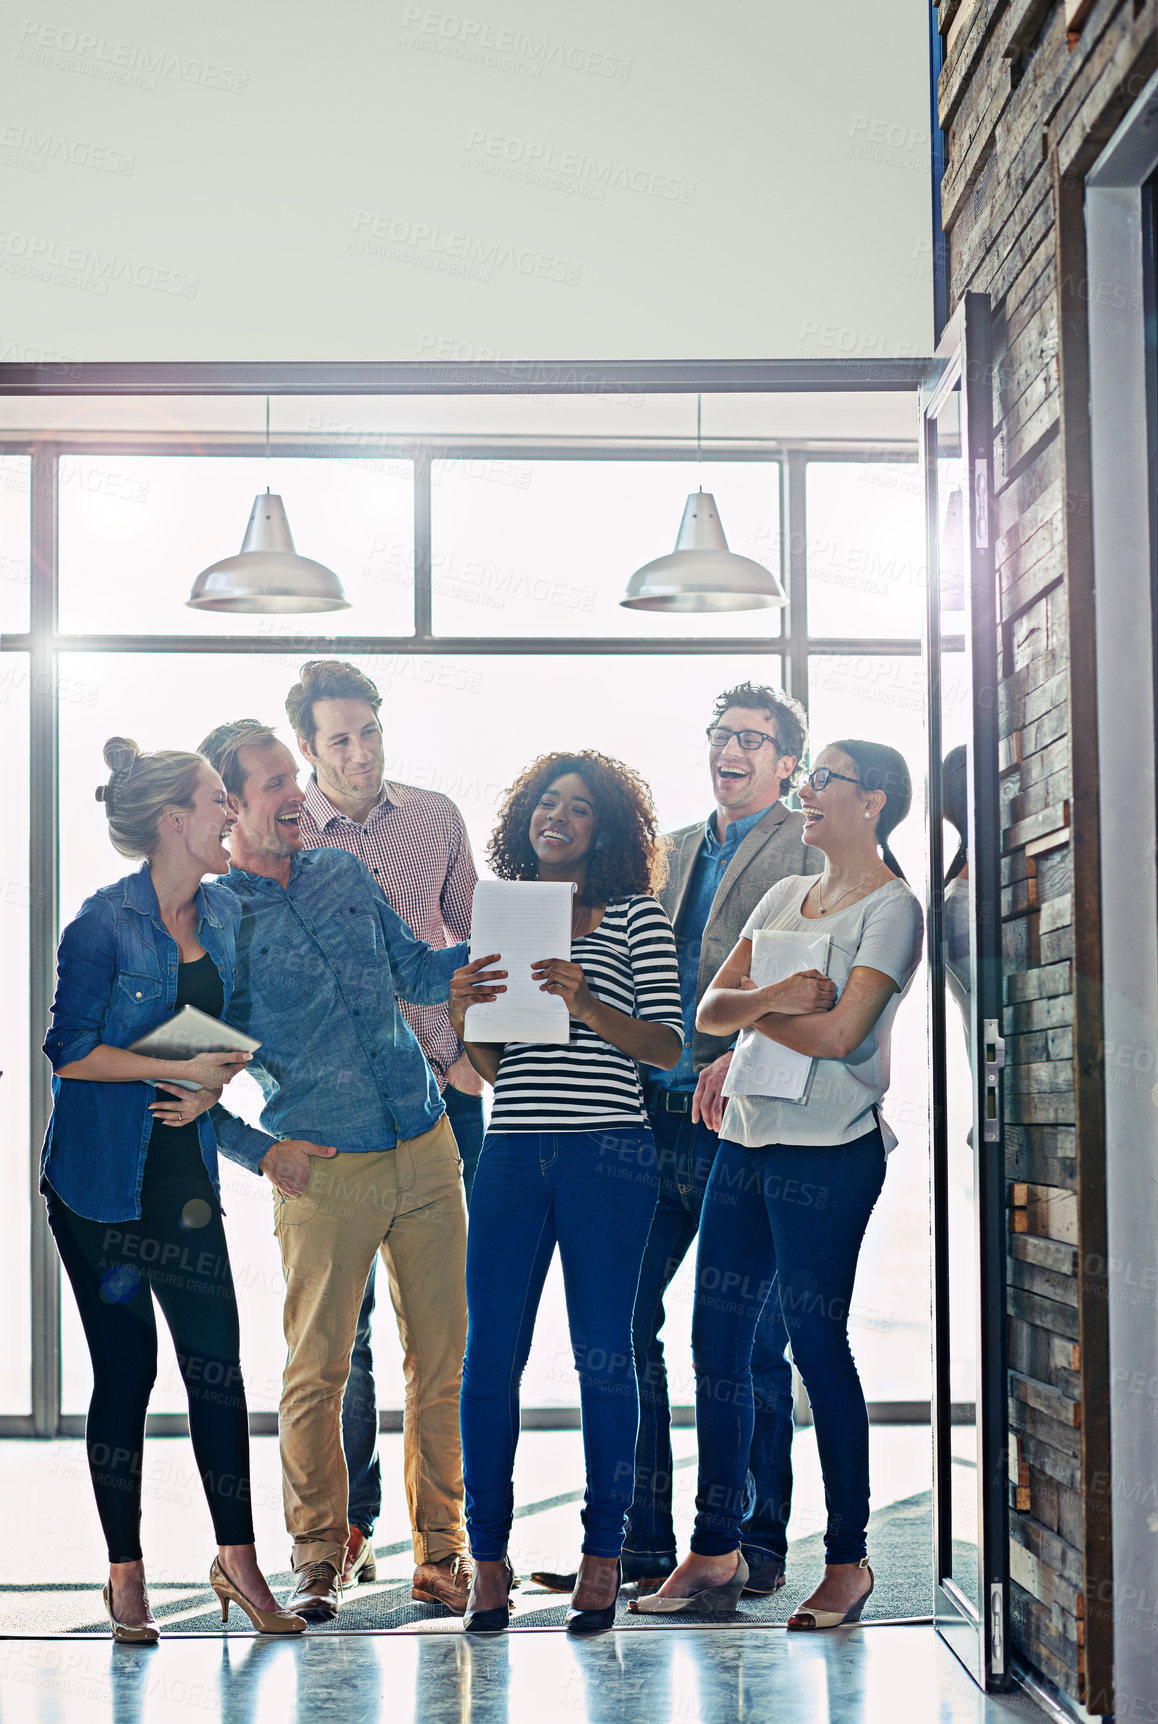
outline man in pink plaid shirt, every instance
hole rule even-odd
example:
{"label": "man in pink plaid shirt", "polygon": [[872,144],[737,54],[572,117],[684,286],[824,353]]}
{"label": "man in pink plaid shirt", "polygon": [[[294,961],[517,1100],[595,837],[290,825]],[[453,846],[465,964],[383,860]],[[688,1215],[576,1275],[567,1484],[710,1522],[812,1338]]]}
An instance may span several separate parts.
{"label": "man in pink plaid shirt", "polygon": [[[415,787],[386,782],[379,693],[373,682],[354,666],[340,661],[306,662],[286,700],[286,712],[300,751],[312,770],[299,827],[303,845],[348,849],[369,868],[389,902],[418,938],[440,948],[469,938],[472,897],[477,877],[462,817],[449,797]],[[349,1541],[342,1585],[376,1578],[372,1533],[381,1508],[381,1481],[377,1450],[378,1413],[369,1328],[375,1301],[375,1274],[372,1268],[362,1304],[342,1411],[343,1441],[349,1477]],[[459,1148],[468,1202],[483,1138],[482,1085],[450,1024],[447,1007],[398,1002],[436,1077]]]}

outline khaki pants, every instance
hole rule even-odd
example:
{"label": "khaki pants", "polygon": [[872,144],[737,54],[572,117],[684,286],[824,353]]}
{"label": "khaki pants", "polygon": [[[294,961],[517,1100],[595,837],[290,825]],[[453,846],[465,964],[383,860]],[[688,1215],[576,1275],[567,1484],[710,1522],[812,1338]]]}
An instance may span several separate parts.
{"label": "khaki pants", "polygon": [[295,1570],[324,1559],[340,1567],[348,1537],[348,1480],[341,1439],[341,1406],[365,1283],[376,1252],[381,1251],[405,1356],[404,1468],[416,1563],[465,1552],[459,1401],[466,1330],[465,1269],[466,1216],[459,1158],[452,1130],[444,1115],[432,1130],[386,1151],[311,1158],[307,1190],[297,1199],[276,1194],[275,1224],[286,1285],[284,1328],[288,1348],[279,1418],[284,1505]]}

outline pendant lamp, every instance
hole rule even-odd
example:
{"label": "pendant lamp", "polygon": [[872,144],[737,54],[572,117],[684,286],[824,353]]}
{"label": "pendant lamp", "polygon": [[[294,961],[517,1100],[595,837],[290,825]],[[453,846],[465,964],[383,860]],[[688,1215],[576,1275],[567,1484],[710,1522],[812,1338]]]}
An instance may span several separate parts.
{"label": "pendant lamp", "polygon": [[[312,613],[350,608],[337,575],[324,565],[296,553],[282,497],[267,490],[255,497],[240,553],[211,564],[196,577],[187,605],[198,610],[251,613]],[[266,454],[269,458],[269,402],[267,397]]]}
{"label": "pendant lamp", "polygon": [[[786,606],[787,598],[779,578],[762,564],[729,551],[713,495],[701,489],[688,495],[674,551],[642,566],[630,577],[621,606],[632,609],[667,612],[710,612]],[[697,401],[697,462],[701,451],[699,397]]]}
{"label": "pendant lamp", "polygon": [[760,563],[729,551],[713,495],[699,490],[688,495],[674,551],[644,565],[631,576],[621,605],[631,609],[674,612],[703,612],[782,607],[788,602],[778,577]]}

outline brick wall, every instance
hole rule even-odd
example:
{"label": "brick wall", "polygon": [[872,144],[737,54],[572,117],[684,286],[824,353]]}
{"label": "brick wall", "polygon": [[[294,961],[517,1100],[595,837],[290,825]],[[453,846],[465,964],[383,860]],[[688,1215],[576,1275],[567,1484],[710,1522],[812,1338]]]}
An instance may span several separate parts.
{"label": "brick wall", "polygon": [[1077,1702],[1108,1692],[1108,1672],[1091,1668],[1088,1630],[1102,1628],[1103,1663],[1111,1655],[1103,1586],[1105,1509],[1091,1493],[1093,1448],[1106,1432],[1104,1381],[1090,1356],[1100,1349],[1098,1272],[1080,1272],[1096,1258],[1100,1144],[1080,1085],[1100,1081],[1075,1048],[1075,1021],[1085,991],[1075,933],[1095,910],[1087,871],[1075,881],[1074,767],[1087,715],[1070,711],[1083,684],[1074,667],[1086,650],[1086,617],[1071,579],[1090,523],[1079,364],[1063,377],[1066,335],[1091,288],[1080,272],[1080,186],[1082,177],[1158,64],[1158,0],[1095,0],[1074,30],[1075,0],[939,0],[938,23],[947,49],[937,97],[948,150],[941,198],[952,309],[967,289],[990,295],[994,322],[993,410],[1000,628],[1007,1154],[1010,1206],[1008,1277],[1012,1620],[1016,1651]]}

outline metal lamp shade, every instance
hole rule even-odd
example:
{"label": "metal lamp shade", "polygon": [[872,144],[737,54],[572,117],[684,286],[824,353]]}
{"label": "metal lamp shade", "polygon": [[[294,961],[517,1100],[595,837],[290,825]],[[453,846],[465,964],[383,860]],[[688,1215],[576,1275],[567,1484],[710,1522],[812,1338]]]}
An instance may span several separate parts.
{"label": "metal lamp shade", "polygon": [[709,612],[786,606],[787,599],[778,577],[762,564],[729,551],[713,495],[701,491],[688,495],[674,552],[645,564],[631,576],[621,605],[632,609],[671,612]]}
{"label": "metal lamp shade", "polygon": [[296,553],[281,496],[267,492],[255,497],[240,553],[210,565],[197,576],[187,603],[190,608],[220,612],[308,613],[350,608],[337,576],[324,565]]}

